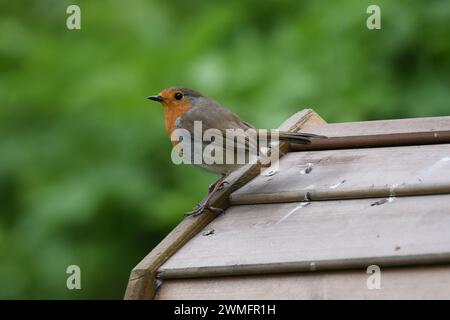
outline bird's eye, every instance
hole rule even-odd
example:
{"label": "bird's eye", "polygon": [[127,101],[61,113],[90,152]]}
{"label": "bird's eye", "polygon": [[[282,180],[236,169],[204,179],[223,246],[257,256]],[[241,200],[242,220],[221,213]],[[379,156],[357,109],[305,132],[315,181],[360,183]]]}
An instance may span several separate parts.
{"label": "bird's eye", "polygon": [[176,100],[181,100],[183,98],[183,94],[179,92],[176,92],[174,96]]}

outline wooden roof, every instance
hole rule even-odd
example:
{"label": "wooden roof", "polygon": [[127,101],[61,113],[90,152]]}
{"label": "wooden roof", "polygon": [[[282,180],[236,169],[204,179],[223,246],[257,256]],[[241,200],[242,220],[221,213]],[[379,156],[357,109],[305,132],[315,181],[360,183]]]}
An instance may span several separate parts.
{"label": "wooden roof", "polygon": [[[306,109],[293,116],[280,127],[284,130],[303,131],[330,136],[327,142],[292,148],[286,143],[280,147],[286,153],[280,161],[280,169],[275,174],[260,170],[259,165],[249,165],[234,173],[226,180],[231,183],[214,198],[214,205],[229,209],[219,217],[210,212],[195,218],[185,218],[132,272],[126,294],[127,299],[154,298],[158,284],[163,283],[156,298],[209,298],[235,298],[244,297],[232,284],[248,283],[247,292],[258,291],[245,297],[289,298],[316,297],[309,290],[324,288],[322,276],[305,277],[315,271],[327,271],[330,288],[339,283],[351,293],[355,283],[343,280],[352,273],[357,278],[355,271],[339,271],[366,267],[373,264],[385,267],[425,264],[444,264],[450,261],[450,117],[327,124],[312,110]],[[408,297],[405,277],[400,277],[395,283],[405,291],[403,297]],[[419,278],[432,271],[423,268],[408,272]],[[291,285],[301,280],[307,291],[298,292]],[[270,284],[271,275],[287,272],[291,274],[276,277],[277,281]],[[450,288],[434,295],[450,297]],[[395,296],[395,290],[387,290],[383,297]],[[282,283],[285,291],[292,294],[276,293]],[[334,297],[345,297],[341,290],[333,293]],[[323,298],[333,291],[327,290],[318,295]],[[218,287],[226,288],[231,296],[222,293]],[[204,295],[206,285],[210,286],[209,297]],[[442,277],[444,282],[450,283],[450,277]],[[445,267],[436,267],[444,274]],[[271,286],[271,290],[264,290],[264,285]]]}
{"label": "wooden roof", "polygon": [[219,299],[324,299],[351,299],[357,297],[361,299],[396,299],[400,297],[404,299],[424,299],[424,289],[428,299],[449,299],[450,271],[449,266],[433,265],[431,266],[420,266],[413,268],[406,267],[396,268],[388,268],[383,271],[382,290],[368,290],[365,285],[368,275],[358,270],[332,270],[325,272],[282,273],[277,275],[270,274],[228,277],[213,277],[189,279],[166,279],[157,292],[156,299],[191,299],[198,300]]}

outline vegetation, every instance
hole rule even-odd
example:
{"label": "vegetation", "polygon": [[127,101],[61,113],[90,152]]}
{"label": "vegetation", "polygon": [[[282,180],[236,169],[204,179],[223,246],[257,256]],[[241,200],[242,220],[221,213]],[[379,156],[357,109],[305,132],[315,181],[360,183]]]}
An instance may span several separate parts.
{"label": "vegetation", "polygon": [[[127,283],[129,272],[202,197],[215,176],[188,166],[176,166],[170,162],[171,145],[165,132],[161,107],[144,99],[165,87],[179,85],[191,87],[221,102],[257,127],[274,128],[299,109],[312,107],[329,122],[446,115],[450,114],[450,1],[376,1],[381,8],[382,30],[368,30],[366,25],[368,1],[159,1],[20,1],[0,0],[0,298],[122,298]],[[82,29],[69,31],[66,27],[66,7],[74,3],[81,7]],[[66,268],[73,263],[81,267],[82,290],[68,290]]]}

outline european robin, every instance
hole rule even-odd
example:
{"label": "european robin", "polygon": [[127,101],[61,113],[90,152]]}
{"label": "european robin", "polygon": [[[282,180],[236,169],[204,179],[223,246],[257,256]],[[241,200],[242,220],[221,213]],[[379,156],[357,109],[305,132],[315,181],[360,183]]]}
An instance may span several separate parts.
{"label": "european robin", "polygon": [[[194,121],[201,121],[203,132],[209,129],[218,129],[225,137],[227,129],[243,129],[243,131],[250,129],[257,130],[252,125],[248,123],[219,103],[203,95],[197,91],[183,87],[171,87],[162,91],[157,95],[149,96],[148,99],[162,103],[163,108],[165,125],[169,138],[175,129],[186,129],[194,138]],[[223,187],[225,176],[244,164],[235,163],[225,163],[226,161],[219,163],[206,163],[209,161],[203,161],[200,163],[194,163],[202,168],[213,172],[222,174],[222,177],[210,187],[208,196],[192,211],[186,214],[195,216],[202,213],[206,209],[218,213],[222,213],[222,209],[210,206],[209,202],[212,196],[215,192]],[[325,137],[304,133],[299,133],[285,132],[279,131],[279,141],[288,141],[292,143],[309,144],[311,139]],[[244,148],[248,149],[250,143],[247,138]],[[204,148],[212,142],[202,142]]]}

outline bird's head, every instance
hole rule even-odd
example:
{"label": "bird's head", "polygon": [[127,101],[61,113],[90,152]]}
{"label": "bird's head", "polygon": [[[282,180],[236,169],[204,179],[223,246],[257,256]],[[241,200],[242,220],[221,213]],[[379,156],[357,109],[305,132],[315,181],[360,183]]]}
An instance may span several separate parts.
{"label": "bird's head", "polygon": [[190,110],[195,103],[196,99],[198,99],[203,96],[198,92],[194,90],[188,88],[182,87],[170,87],[162,91],[157,95],[149,96],[148,99],[159,102],[163,105],[164,115],[166,128],[169,135],[170,136],[175,127],[175,123],[179,117],[183,116],[186,112]]}
{"label": "bird's head", "polygon": [[170,87],[162,91],[157,95],[149,96],[148,99],[162,103],[162,105],[171,109],[184,109],[188,106],[190,107],[195,99],[202,96],[199,92],[188,88],[182,87]]}

